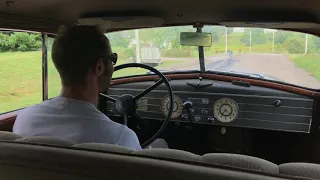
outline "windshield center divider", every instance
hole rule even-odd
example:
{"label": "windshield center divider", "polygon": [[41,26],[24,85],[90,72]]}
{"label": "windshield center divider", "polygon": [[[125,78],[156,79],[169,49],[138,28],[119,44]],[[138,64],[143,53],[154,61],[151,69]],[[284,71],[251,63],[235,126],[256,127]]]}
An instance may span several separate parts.
{"label": "windshield center divider", "polygon": [[47,41],[48,37],[47,33],[43,33],[42,31],[41,35],[42,37],[42,100],[44,101],[48,99],[48,66],[47,49]]}
{"label": "windshield center divider", "polygon": [[[198,46],[199,59],[200,69],[201,72],[205,72],[205,68],[204,55],[204,47],[202,46]],[[201,33],[202,31],[202,27],[204,26],[198,25],[194,26],[198,29],[197,30],[196,32]]]}

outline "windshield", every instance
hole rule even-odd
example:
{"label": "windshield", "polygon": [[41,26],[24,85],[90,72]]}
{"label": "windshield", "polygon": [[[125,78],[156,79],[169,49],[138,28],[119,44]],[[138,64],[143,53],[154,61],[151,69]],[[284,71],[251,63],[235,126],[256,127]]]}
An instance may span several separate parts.
{"label": "windshield", "polygon": [[[221,26],[204,26],[201,31],[211,33],[212,37],[212,46],[204,48],[205,62],[205,71],[216,71],[238,75],[263,79],[283,82],[316,89],[320,89],[320,38],[315,36],[302,33],[278,30],[259,28],[228,28]],[[164,72],[195,70],[200,70],[198,48],[194,46],[182,46],[180,43],[180,32],[194,32],[197,30],[191,26],[181,26],[179,27],[151,28],[147,29],[132,30],[110,33],[105,34],[110,40],[114,52],[118,53],[119,59],[119,64],[132,62],[136,62],[150,65]],[[149,73],[145,70],[139,69],[125,69],[127,70],[115,72],[114,77],[118,77]]]}

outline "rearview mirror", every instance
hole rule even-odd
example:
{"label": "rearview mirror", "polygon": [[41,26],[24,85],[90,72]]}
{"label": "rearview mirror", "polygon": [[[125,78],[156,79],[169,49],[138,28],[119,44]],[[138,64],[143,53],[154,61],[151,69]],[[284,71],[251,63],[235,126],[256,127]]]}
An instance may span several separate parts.
{"label": "rearview mirror", "polygon": [[210,47],[212,43],[212,37],[211,33],[207,33],[191,32],[181,32],[180,35],[180,43],[181,45],[192,46],[199,46]]}

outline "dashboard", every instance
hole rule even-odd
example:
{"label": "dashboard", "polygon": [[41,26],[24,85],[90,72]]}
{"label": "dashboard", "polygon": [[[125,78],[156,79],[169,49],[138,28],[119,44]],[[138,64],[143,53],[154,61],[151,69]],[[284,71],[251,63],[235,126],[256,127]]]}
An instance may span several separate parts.
{"label": "dashboard", "polygon": [[[198,79],[180,79],[176,80],[170,80],[170,84],[173,90],[174,96],[174,110],[172,114],[171,121],[181,123],[191,123],[206,124],[212,126],[225,126],[249,128],[283,131],[294,132],[309,133],[312,121],[313,99],[309,97],[279,90],[256,86],[239,84],[235,83],[205,79],[200,82],[205,86],[194,86],[199,83]],[[164,121],[168,113],[169,105],[168,91],[165,85],[162,84],[137,101],[137,113],[144,119],[152,121]],[[109,89],[108,94],[116,99],[119,95],[127,94],[136,95],[143,91],[155,83],[154,81],[146,81],[142,82],[136,82],[114,85]],[[108,102],[106,106],[105,113],[110,117],[119,115],[113,103]],[[190,101],[192,105],[191,109],[186,109],[183,104]]]}

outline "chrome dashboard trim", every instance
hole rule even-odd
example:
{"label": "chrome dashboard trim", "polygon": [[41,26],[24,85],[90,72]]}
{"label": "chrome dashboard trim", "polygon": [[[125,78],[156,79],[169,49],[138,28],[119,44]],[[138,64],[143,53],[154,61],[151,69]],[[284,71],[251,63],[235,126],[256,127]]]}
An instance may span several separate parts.
{"label": "chrome dashboard trim", "polygon": [[[261,98],[265,98],[270,99],[270,98],[281,99],[295,100],[300,101],[308,101],[312,102],[313,101],[312,99],[302,98],[294,98],[288,97],[270,96],[266,96],[254,95],[236,94],[217,93],[212,93],[204,92],[198,93],[200,92],[182,91],[175,91],[173,90],[174,93],[183,94],[192,94],[209,95],[214,95],[225,96],[230,97],[228,96],[245,97]],[[122,88],[110,88],[110,90],[124,91],[128,91],[128,89]],[[130,89],[130,91],[134,91],[141,92],[144,90],[142,89]],[[160,90],[154,90],[151,92],[162,92],[166,93],[168,91]]]}

